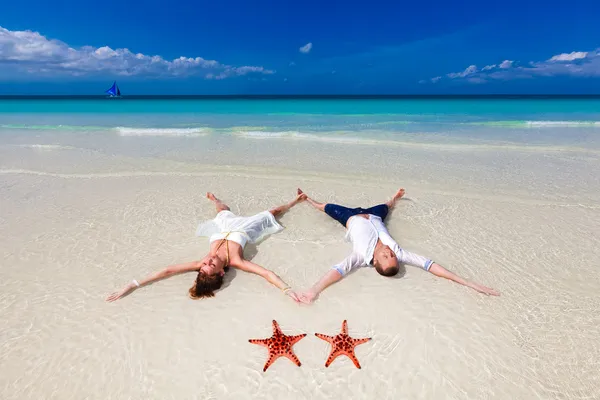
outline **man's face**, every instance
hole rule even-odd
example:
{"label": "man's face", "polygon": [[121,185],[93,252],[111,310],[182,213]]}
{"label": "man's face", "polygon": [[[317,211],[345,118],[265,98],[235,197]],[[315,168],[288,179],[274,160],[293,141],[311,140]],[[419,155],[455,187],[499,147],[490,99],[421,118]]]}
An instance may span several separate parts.
{"label": "man's face", "polygon": [[396,255],[389,246],[383,246],[380,250],[376,256],[376,261],[381,268],[385,270],[385,269],[398,266],[398,261]]}

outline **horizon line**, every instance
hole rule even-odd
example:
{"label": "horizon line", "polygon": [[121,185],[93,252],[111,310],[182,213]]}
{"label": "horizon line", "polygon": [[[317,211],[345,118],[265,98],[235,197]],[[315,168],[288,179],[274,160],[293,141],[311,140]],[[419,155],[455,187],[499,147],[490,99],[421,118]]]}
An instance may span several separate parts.
{"label": "horizon line", "polygon": [[20,100],[69,99],[92,100],[104,99],[118,101],[128,100],[177,99],[213,100],[242,99],[254,100],[267,99],[280,100],[291,99],[403,99],[526,99],[553,99],[600,98],[600,94],[301,94],[297,95],[285,94],[233,94],[213,95],[191,94],[179,95],[171,94],[125,95],[117,99],[102,95],[81,95],[59,94],[0,94],[0,100]]}

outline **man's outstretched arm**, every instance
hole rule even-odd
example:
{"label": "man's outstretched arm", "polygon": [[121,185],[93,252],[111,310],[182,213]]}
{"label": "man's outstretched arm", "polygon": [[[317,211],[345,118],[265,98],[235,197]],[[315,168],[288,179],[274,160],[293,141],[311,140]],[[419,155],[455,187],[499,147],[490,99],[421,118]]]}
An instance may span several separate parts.
{"label": "man's outstretched arm", "polygon": [[395,252],[399,262],[405,264],[422,268],[439,277],[448,279],[460,284],[471,288],[483,294],[497,296],[501,294],[493,289],[467,280],[446,269],[440,265],[431,260],[417,254],[409,252],[400,248],[395,242],[391,242],[391,249]]}
{"label": "man's outstretched arm", "polygon": [[460,284],[471,288],[481,293],[488,295],[498,296],[501,294],[494,289],[487,287],[477,283],[471,282],[461,277],[446,269],[440,265],[436,263],[432,263],[429,269],[429,272],[439,277],[445,278],[451,280]]}
{"label": "man's outstretched arm", "polygon": [[309,289],[305,291],[298,294],[299,299],[302,303],[309,304],[313,302],[323,290],[342,279],[343,275],[335,269],[331,269],[328,273],[323,276],[318,282]]}
{"label": "man's outstretched arm", "polygon": [[309,289],[298,294],[298,296],[301,302],[308,304],[313,302],[323,290],[342,279],[347,273],[354,269],[364,265],[362,257],[356,253],[352,253],[340,263],[336,265],[328,272],[314,285]]}

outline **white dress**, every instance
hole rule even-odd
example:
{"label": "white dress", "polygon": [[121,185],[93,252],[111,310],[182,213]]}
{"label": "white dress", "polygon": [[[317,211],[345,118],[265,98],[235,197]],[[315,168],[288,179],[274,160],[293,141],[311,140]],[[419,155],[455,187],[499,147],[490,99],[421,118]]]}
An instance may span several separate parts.
{"label": "white dress", "polygon": [[280,232],[283,228],[269,211],[265,211],[248,217],[238,216],[229,210],[225,210],[218,213],[214,219],[200,223],[197,228],[196,235],[203,237],[210,237],[210,243],[216,240],[225,239],[230,240],[240,244],[243,248],[248,241],[252,243],[258,243],[269,235]]}

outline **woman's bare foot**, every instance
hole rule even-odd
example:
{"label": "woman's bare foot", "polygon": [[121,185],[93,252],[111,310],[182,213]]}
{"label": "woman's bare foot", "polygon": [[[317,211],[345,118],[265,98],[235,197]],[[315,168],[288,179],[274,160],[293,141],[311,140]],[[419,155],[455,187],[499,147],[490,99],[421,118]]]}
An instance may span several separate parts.
{"label": "woman's bare foot", "polygon": [[206,197],[210,200],[214,202],[217,202],[218,201],[214,194],[210,192],[207,192]]}
{"label": "woman's bare foot", "polygon": [[308,196],[299,188],[297,190],[297,202],[301,202],[307,200]]}
{"label": "woman's bare foot", "polygon": [[299,188],[298,187],[297,192],[297,193],[299,197],[304,196],[302,201],[306,200],[306,201],[314,207],[322,211],[324,211],[325,204],[321,203],[315,201],[309,197]]}
{"label": "woman's bare foot", "polygon": [[215,203],[216,208],[217,212],[218,213],[225,210],[230,210],[230,208],[220,200],[212,193],[211,192],[207,192],[206,197],[210,200]]}
{"label": "woman's bare foot", "polygon": [[302,202],[306,200],[307,200],[308,196],[307,195],[303,193],[299,193],[297,196],[296,201],[296,203]]}

